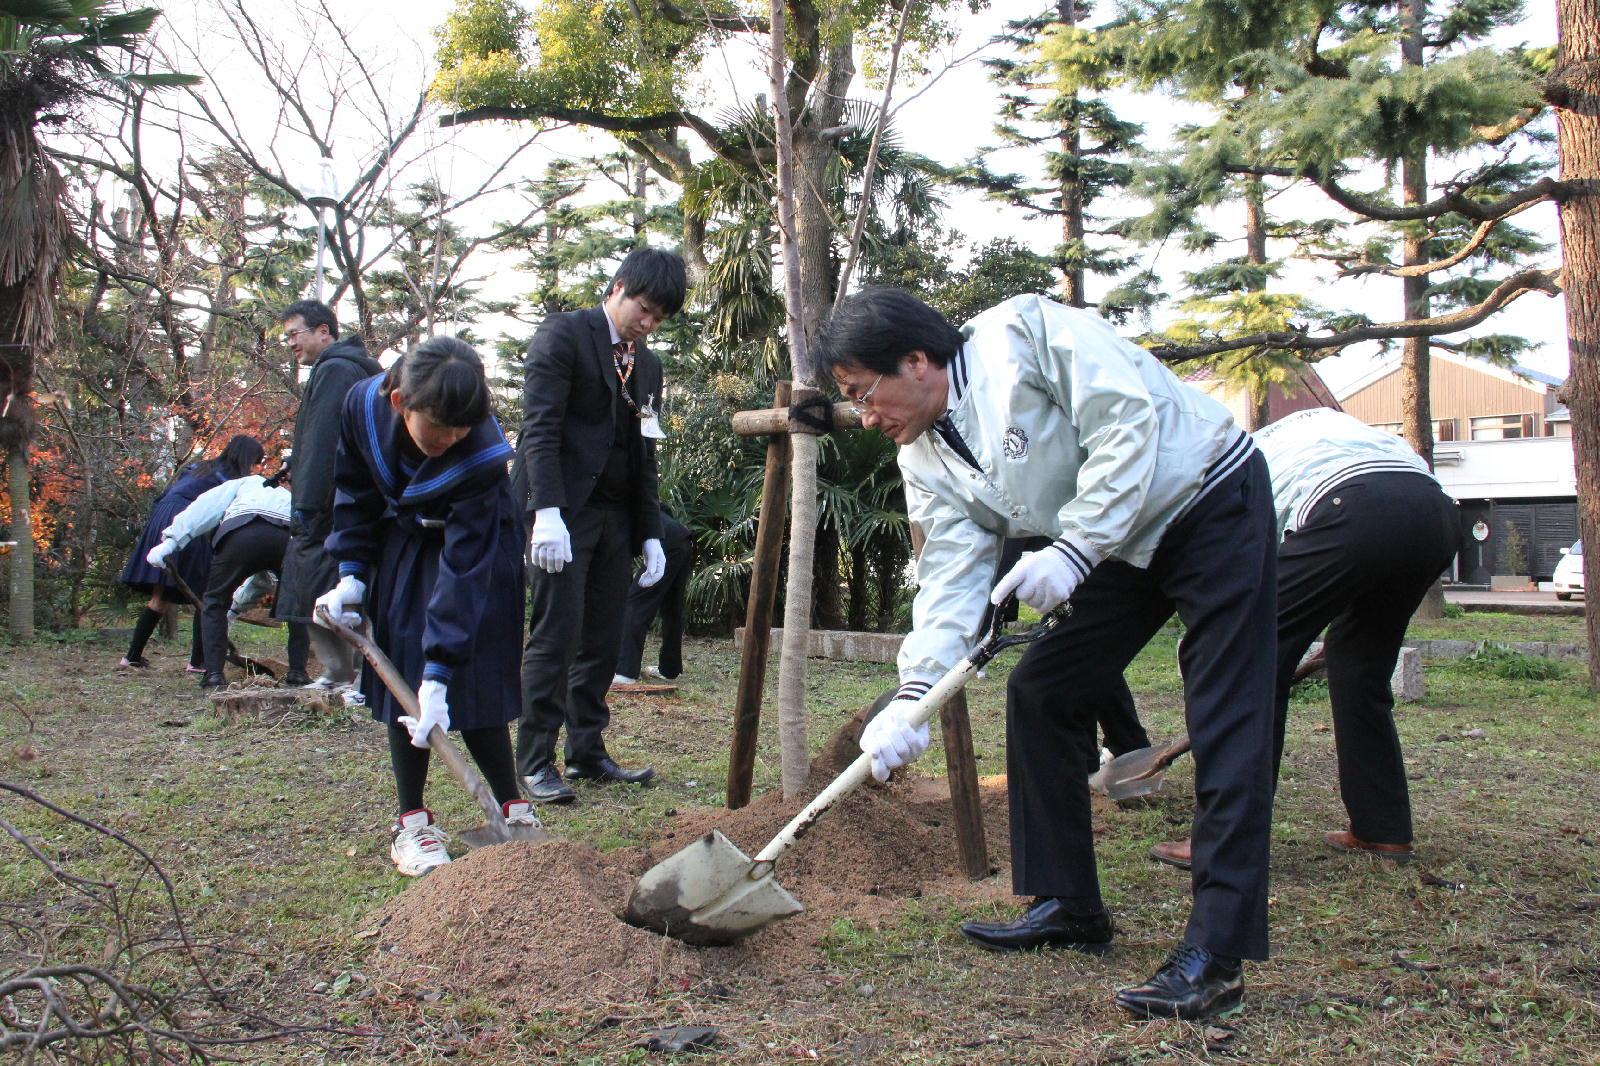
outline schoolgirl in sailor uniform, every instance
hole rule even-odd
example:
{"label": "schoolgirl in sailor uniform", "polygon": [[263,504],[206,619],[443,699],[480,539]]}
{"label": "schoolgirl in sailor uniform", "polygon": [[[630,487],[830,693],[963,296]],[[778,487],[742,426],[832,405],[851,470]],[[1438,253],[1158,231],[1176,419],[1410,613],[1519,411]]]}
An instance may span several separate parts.
{"label": "schoolgirl in sailor uniform", "polygon": [[339,562],[340,582],[316,602],[337,616],[366,604],[374,639],[407,680],[417,684],[421,719],[407,716],[368,665],[360,682],[374,717],[387,725],[400,811],[391,856],[402,873],[415,876],[449,860],[445,836],[422,801],[429,760],[428,734],[435,726],[458,731],[511,822],[538,824],[518,790],[507,724],[520,716],[520,623],[524,593],[522,519],[512,499],[506,465],[514,454],[491,412],[482,362],[470,346],[451,337],[427,339],[383,374],[356,385],[345,399],[336,465],[333,528],[325,547]]}
{"label": "schoolgirl in sailor uniform", "polygon": [[[163,541],[163,533],[176,516],[207,491],[227,481],[243,477],[258,468],[264,456],[264,448],[255,438],[243,434],[234,436],[217,457],[185,467],[155,503],[151,517],[129,555],[119,580],[126,586],[150,597],[136,622],[130,646],[118,666],[122,668],[146,668],[148,664],[142,655],[166,605],[187,602],[173,578],[164,568],[151,565],[146,559],[150,551]],[[200,538],[172,556],[172,562],[191,590],[203,591],[207,583],[211,559],[210,539]],[[189,672],[198,673],[204,670],[198,616],[194,625]]]}

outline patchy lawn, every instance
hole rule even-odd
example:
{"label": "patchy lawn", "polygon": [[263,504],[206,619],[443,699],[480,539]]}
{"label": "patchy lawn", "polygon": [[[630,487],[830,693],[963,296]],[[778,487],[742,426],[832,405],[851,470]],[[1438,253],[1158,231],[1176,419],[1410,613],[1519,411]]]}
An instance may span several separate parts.
{"label": "patchy lawn", "polygon": [[[1600,956],[1593,930],[1600,905],[1600,852],[1591,814],[1600,802],[1600,721],[1578,665],[1497,657],[1428,665],[1426,699],[1401,709],[1421,858],[1405,869],[1325,850],[1320,832],[1342,826],[1324,688],[1310,687],[1295,700],[1274,832],[1273,961],[1248,967],[1246,1011],[1221,1027],[1131,1022],[1109,1004],[1113,988],[1148,976],[1178,933],[1187,910],[1188,878],[1144,858],[1149,844],[1185,832],[1192,793],[1186,760],[1147,806],[1102,812],[1098,840],[1102,884],[1121,931],[1116,952],[1102,960],[1061,952],[1008,956],[974,950],[956,931],[966,917],[1016,913],[1007,872],[974,886],[951,874],[912,891],[887,887],[870,908],[808,913],[803,934],[761,933],[738,954],[706,958],[706,980],[665,982],[647,997],[616,1003],[591,986],[550,1010],[513,1011],[492,997],[427,993],[371,977],[377,911],[408,887],[386,860],[392,793],[381,731],[361,715],[304,713],[278,723],[218,721],[182,669],[184,642],[154,646],[150,673],[117,673],[118,645],[82,636],[4,648],[0,664],[0,777],[126,836],[159,860],[213,982],[227,991],[225,1012],[207,994],[181,999],[176,1015],[194,1026],[224,1014],[216,1035],[261,1036],[279,1022],[318,1031],[231,1050],[247,1059],[302,1059],[609,1063],[647,1060],[642,1034],[674,1023],[718,1026],[717,1061],[1134,1062],[1213,1058],[1289,1062],[1593,1062],[1600,1029]],[[729,642],[690,641],[678,694],[617,701],[609,745],[621,762],[656,764],[664,780],[654,789],[582,788],[579,805],[542,813],[554,834],[620,856],[674,824],[701,824],[721,802],[737,660]],[[98,908],[49,881],[42,865],[9,841],[0,873],[0,979],[43,958],[108,966],[126,961]],[[123,845],[2,792],[0,815],[73,875],[119,884],[129,939],[173,934],[160,892]],[[811,662],[813,745],[894,680],[890,666]],[[1166,738],[1182,726],[1173,634],[1163,633],[1129,673],[1151,736]],[[1003,773],[1002,703],[1007,658],[970,692],[980,773]],[[1426,636],[1552,641],[1551,620],[1475,615],[1427,625]],[[168,992],[196,985],[191,962],[171,951],[140,958],[137,975]],[[448,828],[475,824],[471,803],[437,766],[428,799]],[[543,974],[582,957],[573,941],[532,944],[522,964]],[[758,795],[777,786],[776,738],[769,712],[755,777]],[[273,652],[273,634],[246,630],[246,651]],[[905,839],[869,841],[889,862]],[[937,749],[915,769],[930,777],[943,768]],[[991,823],[990,851],[1005,856],[1005,834]],[[875,794],[880,806],[912,790]]]}

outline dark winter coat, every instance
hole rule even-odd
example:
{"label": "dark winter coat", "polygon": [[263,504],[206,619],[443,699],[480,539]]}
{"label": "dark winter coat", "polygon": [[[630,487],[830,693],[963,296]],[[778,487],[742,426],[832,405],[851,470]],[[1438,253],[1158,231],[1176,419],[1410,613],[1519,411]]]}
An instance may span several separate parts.
{"label": "dark winter coat", "polygon": [[329,346],[316,360],[304,388],[294,428],[291,540],[286,556],[274,615],[287,620],[309,621],[316,598],[337,583],[337,567],[323,545],[331,530],[336,457],[344,400],[356,383],[382,372],[380,364],[368,354],[362,338],[354,335]]}

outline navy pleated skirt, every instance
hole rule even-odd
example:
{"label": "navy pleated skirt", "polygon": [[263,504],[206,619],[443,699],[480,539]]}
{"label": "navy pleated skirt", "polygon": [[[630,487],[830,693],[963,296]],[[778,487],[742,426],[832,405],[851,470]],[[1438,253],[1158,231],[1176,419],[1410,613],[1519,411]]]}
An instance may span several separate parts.
{"label": "navy pleated skirt", "polygon": [[[162,534],[174,518],[206,490],[221,482],[214,479],[201,479],[186,476],[158,499],[151,516],[130,555],[120,576],[121,583],[146,595],[160,588],[169,600],[182,601],[177,586],[165,569],[151,566],[146,559],[148,552],[162,540]],[[172,556],[171,560],[196,596],[203,595],[207,584],[212,553],[210,537],[200,537]]]}

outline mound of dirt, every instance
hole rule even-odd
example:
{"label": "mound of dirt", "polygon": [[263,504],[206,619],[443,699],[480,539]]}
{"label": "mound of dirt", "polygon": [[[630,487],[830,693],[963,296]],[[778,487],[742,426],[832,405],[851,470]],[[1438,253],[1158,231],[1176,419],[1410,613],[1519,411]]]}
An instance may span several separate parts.
{"label": "mound of dirt", "polygon": [[539,844],[509,843],[474,851],[436,870],[387,903],[378,913],[379,937],[371,972],[411,993],[438,991],[456,997],[476,996],[530,1011],[588,1004],[601,1006],[645,1000],[661,988],[684,988],[701,974],[694,952],[679,943],[625,924],[616,916],[634,880],[633,857],[603,855],[584,845],[559,840]]}
{"label": "mound of dirt", "polygon": [[[526,1010],[624,1004],[687,988],[703,977],[783,982],[822,963],[819,940],[840,917],[872,925],[898,912],[906,900],[931,894],[966,901],[1010,898],[1009,883],[997,878],[974,884],[963,876],[944,782],[922,779],[858,790],[825,816],[777,863],[776,876],[808,909],[731,947],[697,949],[626,924],[620,917],[638,874],[715,827],[753,856],[801,806],[770,793],[739,811],[699,809],[670,818],[649,846],[603,854],[575,842],[517,843],[482,849],[436,870],[379,911],[380,937],[372,972],[409,990],[478,996]],[[1007,849],[1004,778],[984,782],[983,803],[990,853],[1003,861]]]}

